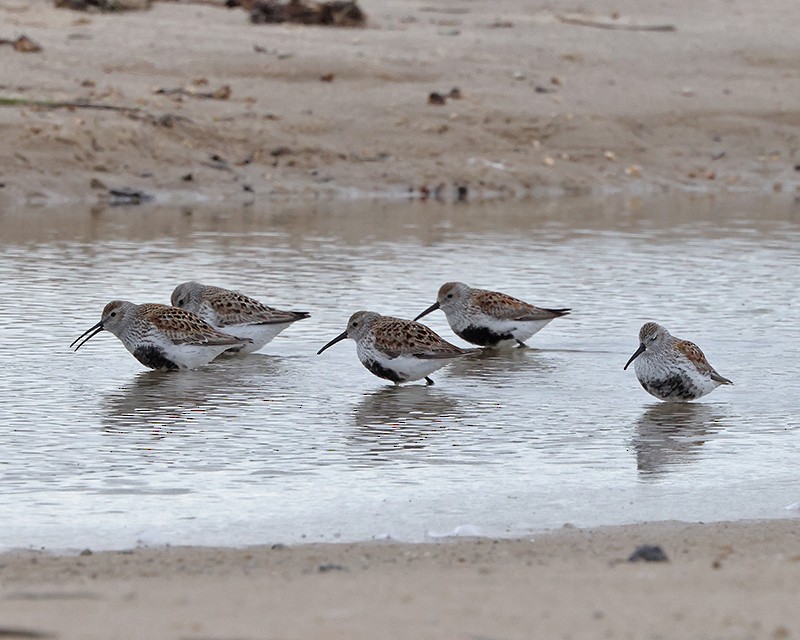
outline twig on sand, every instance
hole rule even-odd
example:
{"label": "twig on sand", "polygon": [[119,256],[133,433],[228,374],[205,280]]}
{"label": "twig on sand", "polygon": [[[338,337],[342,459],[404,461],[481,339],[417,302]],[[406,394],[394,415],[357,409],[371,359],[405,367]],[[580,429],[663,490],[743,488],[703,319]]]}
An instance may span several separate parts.
{"label": "twig on sand", "polygon": [[676,31],[676,27],[671,24],[635,24],[620,22],[615,22],[605,19],[592,19],[569,15],[557,15],[558,20],[567,24],[613,30],[643,31],[672,32]]}
{"label": "twig on sand", "polygon": [[73,109],[92,109],[134,113],[141,110],[137,107],[129,107],[86,102],[82,101],[61,101],[39,100],[19,98],[0,97],[0,107],[27,106],[54,109],[62,108]]}

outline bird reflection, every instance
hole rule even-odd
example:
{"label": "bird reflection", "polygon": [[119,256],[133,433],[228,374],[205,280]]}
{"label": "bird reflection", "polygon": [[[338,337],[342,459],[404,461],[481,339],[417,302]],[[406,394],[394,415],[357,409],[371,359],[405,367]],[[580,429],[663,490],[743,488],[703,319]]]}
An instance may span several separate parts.
{"label": "bird reflection", "polygon": [[398,452],[426,448],[431,437],[444,430],[455,421],[460,412],[456,401],[441,390],[425,386],[383,387],[366,395],[353,411],[353,418],[357,429],[350,439],[354,454],[368,463],[386,461]]}
{"label": "bird reflection", "polygon": [[723,422],[724,417],[713,405],[684,403],[660,403],[649,408],[637,421],[633,443],[637,459],[637,469],[642,476],[657,476],[663,474],[677,466],[689,463],[699,455],[703,445],[724,427]]}
{"label": "bird reflection", "polygon": [[451,364],[446,370],[448,376],[456,376],[464,378],[477,378],[484,380],[500,377],[508,379],[518,377],[526,373],[551,371],[557,368],[545,351],[527,347],[523,348],[514,347],[507,349],[485,349],[469,357],[463,358]]}
{"label": "bird reflection", "polygon": [[152,430],[152,437],[159,438],[169,434],[174,428],[189,425],[221,409],[246,405],[256,394],[263,395],[264,378],[272,378],[282,375],[283,365],[281,359],[261,354],[254,354],[235,361],[224,359],[197,370],[180,372],[142,371],[128,384],[109,394],[104,401],[104,429],[109,432],[123,433],[146,430]]}

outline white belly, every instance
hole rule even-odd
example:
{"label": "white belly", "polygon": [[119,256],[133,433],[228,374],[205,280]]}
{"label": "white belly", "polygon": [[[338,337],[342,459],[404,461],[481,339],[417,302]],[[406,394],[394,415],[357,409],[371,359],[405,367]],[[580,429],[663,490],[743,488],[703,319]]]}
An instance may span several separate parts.
{"label": "white belly", "polygon": [[[457,359],[427,359],[410,356],[402,356],[394,358],[388,358],[383,354],[372,349],[364,348],[358,343],[357,348],[358,356],[363,365],[379,377],[391,380],[397,383],[413,381],[422,379]],[[378,368],[383,369],[384,373],[377,371]]]}
{"label": "white belly", "polygon": [[282,323],[280,324],[250,325],[235,325],[222,327],[216,326],[217,329],[235,337],[243,339],[247,338],[253,341],[240,347],[235,347],[227,351],[225,355],[243,355],[255,352],[263,347],[273,339],[281,332],[288,327],[292,323]]}
{"label": "white belly", "polygon": [[721,384],[713,380],[709,374],[700,372],[693,364],[673,361],[666,362],[647,357],[643,354],[634,361],[634,368],[638,379],[643,388],[655,397],[668,402],[684,402],[698,399],[708,394]]}

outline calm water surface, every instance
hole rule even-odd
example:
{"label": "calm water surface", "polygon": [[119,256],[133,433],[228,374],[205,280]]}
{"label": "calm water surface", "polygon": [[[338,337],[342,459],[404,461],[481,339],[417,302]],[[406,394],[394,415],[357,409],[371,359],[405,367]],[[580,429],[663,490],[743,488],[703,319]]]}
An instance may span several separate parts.
{"label": "calm water surface", "polygon": [[[4,285],[0,312],[0,548],[35,546],[54,548],[121,548],[143,543],[239,545],[257,543],[394,538],[419,541],[458,531],[508,537],[571,523],[582,526],[669,519],[700,521],[794,516],[787,506],[800,500],[798,453],[800,206],[777,200],[720,200],[683,196],[644,201],[616,199],[492,205],[368,204],[185,211],[153,208],[0,211],[0,276]],[[555,321],[530,341],[531,349],[510,351],[452,365],[434,375],[436,386],[386,384],[360,366],[351,340],[315,356],[317,349],[344,329],[349,313],[362,308],[410,318],[431,304],[441,283],[454,279],[501,290],[543,306],[572,306],[574,315]],[[217,362],[199,371],[166,374],[144,370],[111,334],[101,334],[76,354],[68,343],[99,319],[101,308],[113,298],[166,303],[175,284],[191,279],[237,288],[275,306],[312,312],[254,356]],[[636,348],[638,327],[646,320],[658,320],[678,336],[698,342],[716,369],[736,382],[690,406],[665,406],[646,394],[623,364]],[[425,322],[459,345],[439,311]]]}

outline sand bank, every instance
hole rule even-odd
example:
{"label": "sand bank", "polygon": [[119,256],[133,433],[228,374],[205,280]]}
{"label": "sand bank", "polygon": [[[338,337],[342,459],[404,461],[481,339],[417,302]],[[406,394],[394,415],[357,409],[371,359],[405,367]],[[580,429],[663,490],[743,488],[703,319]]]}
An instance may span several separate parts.
{"label": "sand bank", "polygon": [[[256,547],[244,549],[192,548],[142,549],[84,555],[51,556],[35,552],[8,553],[0,557],[0,615],[3,637],[55,637],[65,639],[287,639],[462,638],[466,640],[525,638],[794,638],[800,631],[800,527],[795,519],[779,521],[702,524],[661,523],[583,530],[568,528],[522,540],[465,539],[427,544],[375,543]],[[669,562],[628,562],[627,557],[641,544],[660,544]]]}
{"label": "sand bank", "polygon": [[[0,203],[58,203],[66,200],[94,202],[111,188],[136,187],[169,202],[247,202],[257,199],[403,195],[437,190],[449,200],[466,186],[469,198],[618,190],[645,192],[668,188],[795,191],[797,174],[800,77],[797,73],[800,20],[794,0],[749,3],[676,1],[664,4],[601,0],[580,14],[570,2],[531,3],[518,0],[490,2],[364,0],[369,25],[362,29],[250,24],[244,11],[205,4],[154,3],[152,10],[113,14],[89,14],[54,8],[45,0],[1,0],[0,37],[10,39],[25,34],[43,47],[40,53],[22,53],[2,47],[0,142],[10,153],[0,154]],[[33,107],[12,101],[89,102],[103,109]],[[430,105],[430,92],[448,93],[456,86],[462,97]]]}

